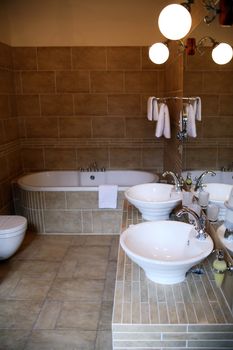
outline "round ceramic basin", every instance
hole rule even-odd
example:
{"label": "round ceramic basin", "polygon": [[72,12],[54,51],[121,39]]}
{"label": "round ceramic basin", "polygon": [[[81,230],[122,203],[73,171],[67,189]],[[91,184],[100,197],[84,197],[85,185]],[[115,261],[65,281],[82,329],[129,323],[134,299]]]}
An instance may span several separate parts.
{"label": "round ceramic basin", "polygon": [[209,192],[210,196],[209,197],[209,202],[213,204],[215,204],[219,206],[219,211],[218,220],[223,220],[225,219],[226,209],[224,202],[228,201],[233,185],[228,184],[216,183],[206,183],[204,189],[205,191]]}
{"label": "round ceramic basin", "polygon": [[155,221],[151,222],[144,222],[136,225],[132,225],[121,234],[120,241],[121,246],[130,259],[140,266],[145,272],[147,277],[154,282],[162,284],[172,284],[182,282],[185,278],[186,273],[192,266],[197,264],[208,256],[213,251],[213,242],[210,236],[203,240],[197,239],[196,236],[197,233],[193,225],[181,222],[171,221]]}
{"label": "round ceramic basin", "polygon": [[233,256],[233,238],[231,235],[229,238],[225,238],[224,236],[226,229],[225,225],[224,224],[220,226],[217,230],[217,234],[223,246],[225,246],[231,255]]}
{"label": "round ceramic basin", "polygon": [[181,201],[182,197],[181,193],[175,193],[174,186],[169,184],[155,183],[149,183],[145,184],[142,184],[131,187],[125,191],[125,196],[130,203],[132,204],[141,212],[143,219],[151,221],[156,220],[168,220],[171,212]]}

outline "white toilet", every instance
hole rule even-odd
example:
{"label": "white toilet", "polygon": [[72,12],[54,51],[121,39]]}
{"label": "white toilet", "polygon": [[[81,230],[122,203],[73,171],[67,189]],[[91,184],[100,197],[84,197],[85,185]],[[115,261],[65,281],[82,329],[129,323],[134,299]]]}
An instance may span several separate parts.
{"label": "white toilet", "polygon": [[27,227],[27,219],[21,216],[13,215],[0,215],[0,260],[3,260],[8,258],[14,254],[17,250],[21,244],[24,238]]}

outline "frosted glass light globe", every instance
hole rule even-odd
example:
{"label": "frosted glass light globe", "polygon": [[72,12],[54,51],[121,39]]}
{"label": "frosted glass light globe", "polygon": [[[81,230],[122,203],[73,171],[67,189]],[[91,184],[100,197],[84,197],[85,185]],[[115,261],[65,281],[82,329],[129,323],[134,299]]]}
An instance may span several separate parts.
{"label": "frosted glass light globe", "polygon": [[190,14],[188,10],[183,6],[178,4],[173,4],[166,6],[161,12],[158,19],[158,25],[161,32],[165,37],[171,40],[178,40],[182,38],[187,35],[191,28],[192,23],[192,19]]}
{"label": "frosted glass light globe", "polygon": [[221,43],[215,47],[212,51],[212,57],[215,63],[222,65],[227,63],[230,62],[233,56],[233,50],[231,46],[229,44],[225,43]]}
{"label": "frosted glass light globe", "polygon": [[149,57],[152,62],[156,64],[161,64],[166,62],[169,56],[169,50],[167,46],[165,44],[161,43],[154,43],[149,49]]}

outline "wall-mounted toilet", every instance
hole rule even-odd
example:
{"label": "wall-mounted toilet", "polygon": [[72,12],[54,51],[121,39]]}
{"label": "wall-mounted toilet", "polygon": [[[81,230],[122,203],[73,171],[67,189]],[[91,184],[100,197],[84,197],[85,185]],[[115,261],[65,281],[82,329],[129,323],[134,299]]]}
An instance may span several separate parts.
{"label": "wall-mounted toilet", "polygon": [[14,254],[17,250],[21,244],[24,238],[27,227],[27,221],[25,217],[14,215],[0,215],[0,260],[3,260],[8,258]]}

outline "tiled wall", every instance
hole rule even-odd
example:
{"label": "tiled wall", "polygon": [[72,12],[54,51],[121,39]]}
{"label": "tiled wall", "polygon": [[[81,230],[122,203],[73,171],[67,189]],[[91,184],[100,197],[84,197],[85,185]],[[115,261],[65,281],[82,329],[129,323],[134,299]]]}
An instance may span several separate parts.
{"label": "tiled wall", "polygon": [[214,63],[211,57],[211,53],[207,51],[204,55],[198,55],[186,57],[184,73],[184,93],[188,95],[200,96],[202,100],[202,121],[197,123],[197,131],[198,137],[194,139],[189,139],[185,148],[183,167],[185,169],[204,169],[209,168],[216,169],[232,166],[233,158],[233,86],[233,61],[225,65],[221,66]]}
{"label": "tiled wall", "polygon": [[124,195],[124,191],[118,191],[117,209],[99,209],[98,204],[98,190],[88,191],[61,191],[47,192],[27,191],[18,189],[15,200],[20,203],[17,206],[19,211],[19,215],[24,215],[28,220],[29,229],[36,233],[63,234],[119,234],[121,228],[123,207]]}
{"label": "tiled wall", "polygon": [[10,46],[0,43],[0,214],[11,213],[12,211],[11,181],[14,177],[21,173],[22,170],[20,158],[20,147],[18,135],[18,125],[15,110],[14,87],[14,79],[12,66],[11,51]]}
{"label": "tiled wall", "polygon": [[148,57],[148,47],[27,47],[15,47],[13,51],[13,62],[16,79],[16,108],[20,123],[20,130],[23,164],[24,171],[33,171],[47,169],[77,169],[81,167],[87,167],[95,160],[99,166],[109,168],[124,168],[153,169],[158,172],[163,170],[163,140],[154,138],[154,123],[149,122],[146,117],[146,104],[149,95],[161,96],[163,92],[164,73],[162,68],[151,63]]}

